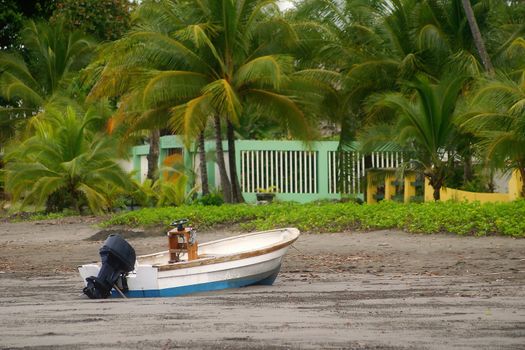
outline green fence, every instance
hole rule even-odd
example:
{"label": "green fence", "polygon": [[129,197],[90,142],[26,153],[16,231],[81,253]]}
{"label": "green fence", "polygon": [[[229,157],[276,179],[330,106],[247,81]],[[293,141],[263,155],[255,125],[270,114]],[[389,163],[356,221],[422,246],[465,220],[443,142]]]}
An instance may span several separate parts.
{"label": "green fence", "polygon": [[[363,198],[363,179],[365,175],[365,158],[357,152],[347,152],[343,155],[337,151],[338,141],[325,141],[306,143],[299,141],[291,141],[269,140],[265,141],[247,140],[236,140],[236,165],[244,198],[248,202],[256,202],[256,193],[261,189],[277,189],[276,200],[306,202],[324,199],[341,199],[342,193]],[[188,149],[184,148],[180,136],[162,136],[160,144],[160,165],[169,155],[180,154],[186,167],[199,171],[199,158],[193,145]],[[205,145],[207,157],[207,169],[209,182],[212,187],[217,187],[220,182],[216,164],[215,141],[207,141]],[[135,146],[132,151],[134,169],[139,179],[143,180],[147,171],[146,155],[149,151],[149,145]],[[400,160],[397,154],[390,152],[379,152],[367,158],[376,164],[376,167],[393,167],[398,165]],[[346,181],[340,182],[340,164],[344,164]],[[224,152],[228,150],[227,142],[223,142]],[[225,152],[226,164],[228,159]]]}

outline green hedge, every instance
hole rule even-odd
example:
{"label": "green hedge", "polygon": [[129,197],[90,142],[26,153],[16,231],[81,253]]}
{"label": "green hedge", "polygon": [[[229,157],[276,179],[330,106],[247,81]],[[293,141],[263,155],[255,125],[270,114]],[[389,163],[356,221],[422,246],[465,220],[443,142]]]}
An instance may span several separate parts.
{"label": "green hedge", "polygon": [[120,214],[104,222],[103,226],[115,225],[138,226],[168,225],[173,219],[188,218],[197,228],[209,228],[220,225],[239,224],[243,230],[261,230],[291,226],[296,227],[305,232],[337,232],[349,230],[401,229],[409,232],[420,233],[432,233],[445,232],[463,235],[489,235],[494,234],[518,237],[525,237],[525,200],[508,203],[490,203],[486,204],[474,203],[442,202],[403,204],[392,202],[384,202],[374,205],[360,205],[353,203],[329,203],[325,202],[305,204],[287,203],[279,203],[257,206],[244,204],[240,205],[205,206],[197,205],[146,209]]}

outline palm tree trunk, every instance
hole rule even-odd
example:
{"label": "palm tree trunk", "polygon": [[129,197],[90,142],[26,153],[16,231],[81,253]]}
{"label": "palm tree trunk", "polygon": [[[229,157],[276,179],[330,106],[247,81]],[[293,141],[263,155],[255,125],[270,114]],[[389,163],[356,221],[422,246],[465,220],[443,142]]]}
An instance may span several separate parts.
{"label": "palm tree trunk", "polygon": [[80,203],[80,198],[79,191],[77,191],[74,184],[72,183],[70,183],[68,187],[68,193],[69,191],[71,197],[72,203],[73,208],[80,214],[82,209]]}
{"label": "palm tree trunk", "polygon": [[485,47],[484,42],[482,37],[471,5],[470,0],[462,0],[463,7],[470,27],[475,44],[483,64],[486,70],[490,75],[494,75],[494,69],[489,55]]}
{"label": "palm tree trunk", "polygon": [[433,187],[433,197],[435,201],[439,201],[440,199],[440,193],[441,185],[439,186]]}
{"label": "palm tree trunk", "polygon": [[149,153],[147,156],[148,163],[148,167],[147,178],[153,181],[158,177],[158,164],[160,149],[160,129],[152,129],[150,136],[150,148]]}
{"label": "palm tree trunk", "polygon": [[465,155],[463,159],[463,183],[465,184],[473,180],[473,176],[472,157],[469,151],[468,154]]}
{"label": "palm tree trunk", "polygon": [[220,118],[217,114],[214,118],[216,149],[216,155],[217,163],[219,170],[221,187],[223,195],[223,198],[226,203],[232,203],[231,188],[231,184],[229,179],[227,173],[224,160],[224,153],[222,145],[221,128]]}
{"label": "palm tree trunk", "polygon": [[232,199],[234,203],[243,203],[244,201],[240,187],[237,171],[236,161],[235,138],[233,124],[229,121],[227,121],[227,131],[228,147],[229,167],[231,180],[232,190]]}
{"label": "palm tree trunk", "polygon": [[206,159],[205,142],[204,129],[199,135],[199,146],[200,174],[202,194],[204,196],[209,194],[209,188],[207,172]]}
{"label": "palm tree trunk", "polygon": [[444,182],[444,178],[441,174],[440,170],[439,169],[431,172],[425,172],[424,174],[429,180],[429,184],[433,189],[433,197],[435,201],[439,201],[440,199],[440,190],[442,187]]}

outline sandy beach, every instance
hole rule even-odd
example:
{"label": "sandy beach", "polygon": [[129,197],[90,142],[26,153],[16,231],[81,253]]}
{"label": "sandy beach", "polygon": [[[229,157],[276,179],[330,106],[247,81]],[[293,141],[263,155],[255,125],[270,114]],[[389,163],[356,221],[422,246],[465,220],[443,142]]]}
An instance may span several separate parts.
{"label": "sandy beach", "polygon": [[[502,237],[463,237],[451,235],[415,235],[397,231],[351,232],[332,234],[303,234],[286,256],[281,273],[273,286],[258,286],[170,298],[89,300],[81,294],[83,284],[76,270],[78,264],[99,260],[98,250],[108,232],[99,232],[95,218],[71,218],[62,220],[16,223],[0,223],[0,349],[319,349],[524,349],[525,340],[525,240]],[[166,249],[166,239],[162,230],[125,232],[138,255]],[[220,232],[199,232],[199,241],[206,241],[233,234],[224,230]]]}

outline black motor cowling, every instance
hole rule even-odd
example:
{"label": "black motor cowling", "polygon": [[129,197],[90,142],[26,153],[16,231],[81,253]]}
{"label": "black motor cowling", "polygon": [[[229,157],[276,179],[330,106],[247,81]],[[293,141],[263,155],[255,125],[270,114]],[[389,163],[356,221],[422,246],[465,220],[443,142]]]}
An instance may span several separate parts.
{"label": "black motor cowling", "polygon": [[120,276],[125,282],[125,275],[134,269],[136,257],[134,248],[125,240],[121,236],[116,234],[112,234],[107,238],[99,252],[101,257],[102,266],[97,277],[93,276],[86,278],[87,285],[82,292],[92,299],[105,299],[111,294],[111,290]]}

